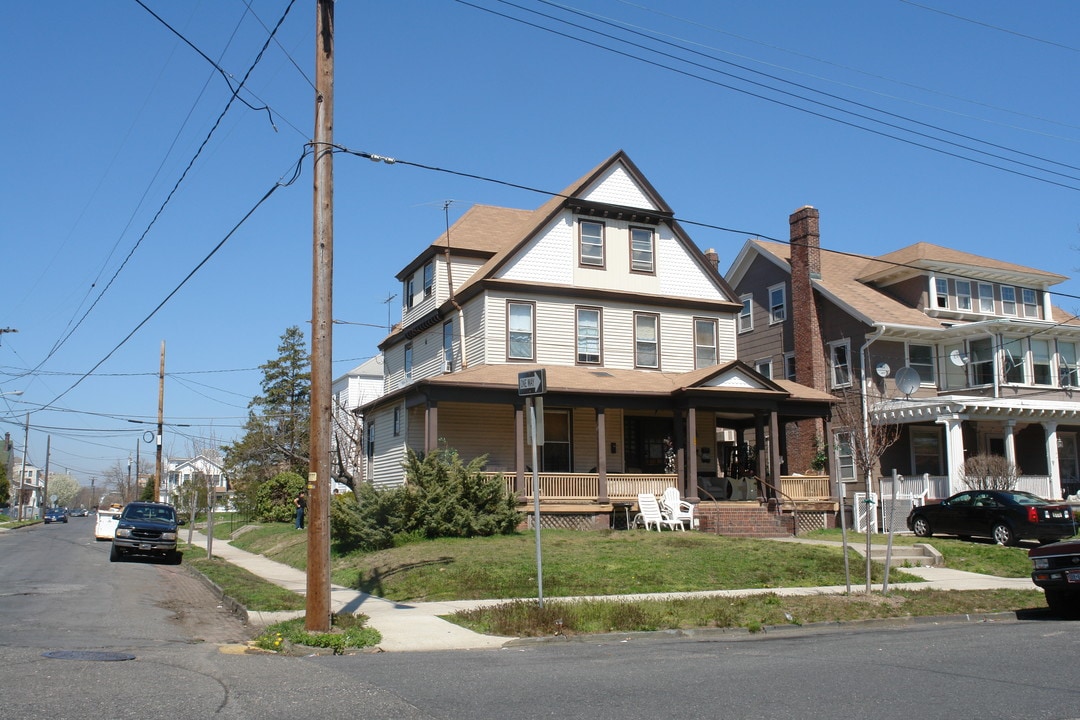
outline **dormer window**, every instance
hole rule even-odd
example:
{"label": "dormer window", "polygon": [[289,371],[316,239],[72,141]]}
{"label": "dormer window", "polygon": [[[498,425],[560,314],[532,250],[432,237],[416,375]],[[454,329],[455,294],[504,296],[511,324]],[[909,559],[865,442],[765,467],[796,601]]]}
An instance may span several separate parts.
{"label": "dormer window", "polygon": [[978,283],[979,303],[979,312],[985,314],[994,314],[995,309],[993,285],[984,283]]}
{"label": "dormer window", "polygon": [[411,310],[414,304],[414,277],[411,276],[403,282],[403,306],[405,310]]}
{"label": "dormer window", "polygon": [[1032,289],[1023,288],[1022,291],[1022,299],[1024,311],[1024,317],[1032,317],[1037,318],[1040,316],[1036,292]]}
{"label": "dormer window", "polygon": [[580,221],[579,226],[579,263],[584,266],[604,267],[605,262],[604,241],[605,224],[591,221]]}
{"label": "dormer window", "polygon": [[963,311],[972,311],[971,282],[956,280],[955,285],[956,289],[957,309]]}
{"label": "dormer window", "polygon": [[424,266],[423,273],[423,293],[425,298],[431,296],[433,291],[434,277],[434,262],[430,261]]}
{"label": "dormer window", "polygon": [[936,307],[940,309],[949,309],[949,284],[947,279],[940,278],[935,280]]}

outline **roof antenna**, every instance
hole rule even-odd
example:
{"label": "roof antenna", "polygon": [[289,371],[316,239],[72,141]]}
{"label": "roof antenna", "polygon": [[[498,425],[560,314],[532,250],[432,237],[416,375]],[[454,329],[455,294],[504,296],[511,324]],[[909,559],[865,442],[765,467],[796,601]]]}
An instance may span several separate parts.
{"label": "roof antenna", "polygon": [[393,325],[392,320],[392,310],[390,304],[396,297],[396,294],[390,293],[384,302],[385,305],[386,303],[388,308],[387,310],[388,316],[387,333],[392,332]]}
{"label": "roof antenna", "polygon": [[[468,368],[465,339],[465,322],[463,309],[456,300],[452,272],[451,250],[450,237],[449,208],[454,201],[446,200],[443,206],[446,231],[446,240],[445,257],[449,297],[449,301],[457,311],[460,321],[460,337],[461,369]],[[450,362],[452,368],[452,358]]]}

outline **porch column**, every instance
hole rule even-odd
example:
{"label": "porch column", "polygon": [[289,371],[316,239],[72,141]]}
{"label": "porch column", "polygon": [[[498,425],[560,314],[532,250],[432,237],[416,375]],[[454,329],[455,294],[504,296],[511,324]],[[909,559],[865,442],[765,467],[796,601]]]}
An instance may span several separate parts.
{"label": "porch column", "polygon": [[602,406],[595,409],[596,417],[597,448],[598,502],[604,504],[609,502],[606,473],[607,442],[606,437],[606,421],[605,410]]}
{"label": "porch column", "polygon": [[1010,419],[1005,422],[1004,427],[1005,430],[1004,443],[1005,456],[1008,463],[1014,466],[1016,465],[1015,440],[1015,431],[1016,423],[1015,419]]}
{"label": "porch column", "polygon": [[964,465],[964,446],[962,428],[962,417],[956,414],[939,417],[936,422],[944,425],[946,429],[946,455],[948,482],[947,496],[957,492],[959,485],[959,477]]}
{"label": "porch column", "polygon": [[[755,415],[755,454],[757,466],[757,476],[760,482],[766,480],[766,459],[765,428],[765,418],[763,413],[757,412]],[[761,497],[768,497],[770,490],[768,487],[763,485],[762,490]]]}
{"label": "porch column", "polygon": [[425,453],[428,454],[437,450],[438,426],[438,411],[437,402],[430,401],[426,404],[425,411],[424,441]]}
{"label": "porch column", "polygon": [[776,411],[769,412],[769,439],[770,461],[770,481],[777,489],[777,500],[782,502],[783,498],[780,494],[781,487],[780,458],[780,448],[778,418]]}
{"label": "porch column", "polygon": [[1057,442],[1057,421],[1044,421],[1042,424],[1044,428],[1046,440],[1046,453],[1047,465],[1050,477],[1050,492],[1052,498],[1062,498],[1061,478]]}
{"label": "porch column", "polygon": [[515,459],[514,492],[518,498],[524,497],[525,477],[525,455],[524,406],[518,402],[514,407],[515,443]]}
{"label": "porch column", "polygon": [[688,457],[687,462],[686,484],[679,492],[691,502],[697,502],[698,452],[696,417],[696,407],[690,407],[687,412]]}
{"label": "porch column", "polygon": [[674,444],[676,452],[676,459],[675,466],[677,477],[676,482],[676,486],[680,491],[680,495],[684,495],[686,468],[686,457],[687,439],[685,429],[683,411],[676,408],[673,412]]}

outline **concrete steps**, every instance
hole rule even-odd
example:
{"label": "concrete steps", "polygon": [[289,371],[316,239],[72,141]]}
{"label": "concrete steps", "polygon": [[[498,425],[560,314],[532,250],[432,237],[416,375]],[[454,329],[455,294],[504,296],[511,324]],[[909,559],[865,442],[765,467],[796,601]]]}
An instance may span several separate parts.
{"label": "concrete steps", "polygon": [[[939,566],[943,565],[943,559],[940,553],[930,545],[923,543],[917,543],[911,546],[903,545],[894,545],[889,559],[891,567],[906,567]],[[871,548],[871,559],[878,562],[885,563],[887,546],[874,544]],[[865,546],[857,547],[860,553],[864,552]]]}

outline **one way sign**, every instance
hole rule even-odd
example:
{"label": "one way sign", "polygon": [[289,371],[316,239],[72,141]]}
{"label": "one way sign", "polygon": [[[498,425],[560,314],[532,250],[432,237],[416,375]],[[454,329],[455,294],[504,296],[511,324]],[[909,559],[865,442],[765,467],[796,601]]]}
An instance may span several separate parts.
{"label": "one way sign", "polygon": [[519,373],[518,377],[519,387],[519,396],[526,396],[541,395],[546,392],[546,371],[542,368],[540,369]]}

